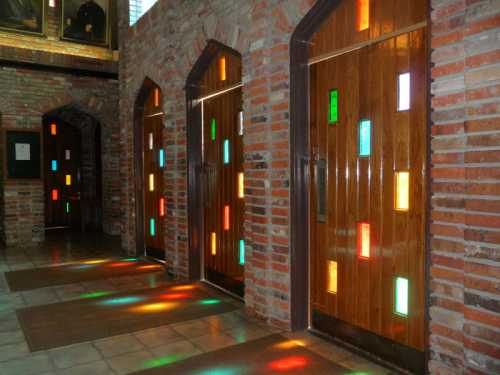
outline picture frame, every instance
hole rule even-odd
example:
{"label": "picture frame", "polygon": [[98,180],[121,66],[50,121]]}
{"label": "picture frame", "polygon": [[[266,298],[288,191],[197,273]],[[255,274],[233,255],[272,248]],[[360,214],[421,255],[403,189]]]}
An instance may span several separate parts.
{"label": "picture frame", "polygon": [[46,12],[46,0],[0,0],[0,30],[17,33],[41,36],[45,36]]}
{"label": "picture frame", "polygon": [[109,46],[110,40],[110,26],[111,0],[62,0],[61,4],[60,31],[60,36],[61,40],[106,47]]}
{"label": "picture frame", "polygon": [[41,137],[41,131],[37,130],[11,129],[5,129],[3,133],[5,150],[4,159],[4,178],[10,180],[14,179],[25,180],[42,180],[42,167],[41,156],[42,152]]}

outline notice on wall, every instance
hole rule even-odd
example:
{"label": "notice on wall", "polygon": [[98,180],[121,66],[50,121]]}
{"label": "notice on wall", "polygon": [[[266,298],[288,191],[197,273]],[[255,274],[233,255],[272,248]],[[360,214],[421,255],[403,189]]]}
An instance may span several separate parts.
{"label": "notice on wall", "polygon": [[15,146],[15,160],[18,161],[27,161],[31,160],[30,151],[30,144],[24,143],[16,143]]}

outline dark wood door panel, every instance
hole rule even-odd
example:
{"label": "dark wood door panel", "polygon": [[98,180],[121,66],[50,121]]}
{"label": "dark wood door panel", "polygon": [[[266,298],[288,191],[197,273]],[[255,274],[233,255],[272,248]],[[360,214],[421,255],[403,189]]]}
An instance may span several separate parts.
{"label": "dark wood door panel", "polygon": [[[426,115],[427,88],[426,45],[425,28],[312,65],[310,71],[310,130],[313,165],[311,169],[311,181],[315,181],[310,195],[311,255],[311,308],[322,313],[418,350],[424,349],[424,246],[426,203],[425,187],[427,142]],[[406,72],[410,74],[410,110],[397,110],[404,101]],[[336,271],[335,285],[330,281],[331,269]],[[404,291],[407,286],[407,303],[403,303]],[[337,107],[334,116],[330,108],[336,103]]]}
{"label": "dark wood door panel", "polygon": [[166,167],[166,153],[163,143],[163,115],[161,111],[161,91],[157,88],[152,88],[146,100],[144,110],[142,122],[143,130],[142,135],[143,181],[144,217],[144,242],[146,255],[161,259],[165,259],[165,248],[164,244],[165,230],[166,204],[166,200],[164,192],[163,173]]}
{"label": "dark wood door panel", "polygon": [[81,135],[79,130],[57,119],[47,118],[44,122],[44,168],[45,174],[44,178],[45,186],[45,228],[66,227],[79,228],[81,223],[80,203],[81,195]]}
{"label": "dark wood door panel", "polygon": [[243,154],[242,135],[239,130],[239,118],[242,105],[242,96],[241,89],[239,88],[204,101],[204,129],[203,140],[204,189],[204,221],[205,231],[204,258],[205,276],[207,280],[239,295],[243,295],[243,286],[244,262],[241,258],[241,249],[243,238],[243,217],[244,201],[239,188],[240,181],[239,176],[243,171]]}

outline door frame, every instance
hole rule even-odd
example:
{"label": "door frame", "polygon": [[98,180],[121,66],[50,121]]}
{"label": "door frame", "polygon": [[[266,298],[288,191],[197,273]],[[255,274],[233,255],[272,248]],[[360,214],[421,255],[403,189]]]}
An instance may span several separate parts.
{"label": "door frame", "polygon": [[202,119],[203,115],[202,110],[202,106],[195,101],[200,97],[200,89],[199,82],[215,56],[219,53],[225,51],[231,54],[242,56],[239,52],[213,39],[209,39],[206,46],[195,63],[186,80],[185,88],[186,94],[187,127],[186,131],[187,135],[188,192],[188,277],[192,280],[199,280],[203,277],[204,231],[204,210],[203,203],[201,199],[202,189],[202,154],[201,139]]}
{"label": "door frame", "polygon": [[[144,108],[147,97],[153,89],[157,88],[162,91],[159,85],[146,76],[136,97],[134,105],[134,127],[133,131],[134,143],[133,141],[134,149],[133,153],[134,157],[134,174],[135,196],[135,213],[136,255],[145,255],[145,244],[144,209],[145,201],[144,192],[144,182],[143,155],[144,151],[143,136],[143,122]],[[162,107],[160,102],[160,108]]]}
{"label": "door frame", "polygon": [[[318,0],[297,26],[292,35],[290,43],[290,159],[291,163],[290,192],[290,236],[291,312],[291,322],[292,330],[300,330],[310,328],[310,272],[309,268],[310,258],[310,235],[309,220],[310,212],[309,199],[311,180],[309,169],[311,157],[310,150],[309,93],[310,89],[309,80],[309,40],[336,8],[341,4],[342,0]],[[426,167],[427,173],[425,187],[427,192],[426,203],[425,232],[424,249],[425,253],[424,276],[424,309],[425,365],[427,369],[430,356],[429,344],[430,328],[430,234],[431,191],[431,96],[429,91],[427,97],[427,144]],[[430,5],[428,0],[429,11],[427,15],[427,41],[429,47],[431,34]],[[432,65],[429,52],[427,56],[429,73]],[[428,86],[430,89],[431,77],[428,73]]]}

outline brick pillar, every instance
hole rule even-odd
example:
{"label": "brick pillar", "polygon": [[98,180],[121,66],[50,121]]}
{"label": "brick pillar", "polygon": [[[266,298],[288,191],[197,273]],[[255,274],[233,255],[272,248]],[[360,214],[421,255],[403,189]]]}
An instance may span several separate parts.
{"label": "brick pillar", "polygon": [[483,0],[468,1],[464,0],[452,1],[432,0],[432,95],[432,208],[431,243],[432,261],[431,274],[430,345],[431,353],[430,372],[441,374],[485,374],[500,373],[500,337],[498,331],[500,324],[500,200],[500,62],[500,2]]}

